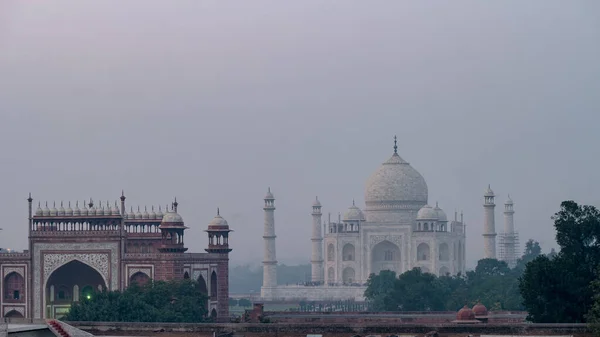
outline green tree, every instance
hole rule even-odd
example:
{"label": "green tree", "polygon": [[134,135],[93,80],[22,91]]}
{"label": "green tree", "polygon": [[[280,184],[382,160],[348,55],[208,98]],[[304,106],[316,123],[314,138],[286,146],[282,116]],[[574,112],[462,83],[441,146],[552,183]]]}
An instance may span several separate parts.
{"label": "green tree", "polygon": [[391,295],[397,308],[404,311],[441,311],[445,309],[445,305],[447,293],[436,276],[430,273],[423,273],[419,268],[415,268],[400,275],[398,279],[395,283],[394,290]]}
{"label": "green tree", "polygon": [[80,302],[73,304],[69,312],[64,319],[70,321],[102,321],[111,322],[115,321],[128,322],[201,322],[206,318],[206,303],[208,298],[201,291],[199,284],[195,281],[189,280],[159,281],[149,282],[143,286],[133,284],[123,291],[104,291],[95,293],[89,299],[85,298]]}
{"label": "green tree", "polygon": [[529,319],[535,322],[574,323],[585,322],[587,312],[592,308],[594,293],[591,284],[596,278],[596,271],[600,265],[600,212],[593,206],[579,205],[573,201],[564,201],[559,212],[552,217],[557,232],[556,237],[560,250],[552,260],[546,256],[539,256],[527,264],[519,285],[526,309],[529,313]]}
{"label": "green tree", "polygon": [[367,288],[365,291],[364,295],[372,311],[393,311],[398,309],[397,304],[391,296],[394,290],[396,278],[396,273],[389,270],[384,270],[377,275],[371,273],[367,281]]}

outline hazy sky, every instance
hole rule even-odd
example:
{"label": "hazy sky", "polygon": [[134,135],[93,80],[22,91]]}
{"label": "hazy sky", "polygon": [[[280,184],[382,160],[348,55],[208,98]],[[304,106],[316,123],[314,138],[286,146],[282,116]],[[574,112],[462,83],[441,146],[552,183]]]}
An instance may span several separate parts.
{"label": "hazy sky", "polygon": [[317,194],[326,212],[344,212],[354,199],[364,208],[364,184],[369,175],[392,154],[393,136],[398,135],[400,155],[423,175],[428,183],[430,205],[438,201],[451,218],[455,209],[463,209],[468,226],[467,257],[470,266],[482,256],[483,192],[489,182],[497,195],[496,230],[503,231],[502,205],[509,192],[515,203],[515,222],[523,244],[529,238],[539,239],[545,252],[555,245],[551,217],[564,199],[600,206],[599,144],[600,104],[600,3],[596,1],[324,1],[147,1],[0,1],[0,211],[3,215],[0,247],[27,249],[27,192],[37,201],[116,200],[124,188],[128,205],[166,205],[176,195],[187,226],[186,243],[192,252],[202,252],[208,243],[204,230],[218,208],[235,231],[231,237],[233,264],[262,261],[263,197],[269,185],[276,196],[277,255],[280,262],[308,262],[310,257],[311,203]]}

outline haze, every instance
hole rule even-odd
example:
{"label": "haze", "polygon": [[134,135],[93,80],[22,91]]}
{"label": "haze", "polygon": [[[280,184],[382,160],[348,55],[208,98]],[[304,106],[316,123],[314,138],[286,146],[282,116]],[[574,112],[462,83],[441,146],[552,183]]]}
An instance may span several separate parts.
{"label": "haze", "polygon": [[308,263],[310,256],[311,203],[318,194],[325,214],[344,212],[354,199],[364,209],[364,184],[368,176],[392,154],[393,136],[398,135],[399,153],[425,177],[429,187],[429,203],[438,202],[451,218],[455,209],[464,211],[467,228],[467,258],[469,267],[482,257],[483,191],[490,183],[497,195],[496,232],[503,231],[502,205],[509,192],[515,203],[515,221],[522,245],[528,238],[539,240],[545,252],[556,246],[551,218],[565,199],[599,206],[598,127],[600,120],[600,4],[596,1],[411,1],[80,1],[4,1],[0,3],[0,141],[2,145],[0,209],[2,215],[0,247],[27,250],[27,193],[37,201],[116,200],[124,189],[128,206],[169,204],[176,195],[187,227],[186,244],[192,252],[202,252],[208,243],[203,231],[219,207],[232,228],[232,265],[262,261],[263,197],[269,185],[276,196],[277,260],[286,263]]}

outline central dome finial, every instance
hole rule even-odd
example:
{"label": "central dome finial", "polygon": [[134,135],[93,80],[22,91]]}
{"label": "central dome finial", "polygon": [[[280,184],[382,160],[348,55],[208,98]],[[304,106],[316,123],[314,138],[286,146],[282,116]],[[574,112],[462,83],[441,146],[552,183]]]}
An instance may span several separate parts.
{"label": "central dome finial", "polygon": [[395,134],[394,139],[394,154],[397,154],[397,137]]}

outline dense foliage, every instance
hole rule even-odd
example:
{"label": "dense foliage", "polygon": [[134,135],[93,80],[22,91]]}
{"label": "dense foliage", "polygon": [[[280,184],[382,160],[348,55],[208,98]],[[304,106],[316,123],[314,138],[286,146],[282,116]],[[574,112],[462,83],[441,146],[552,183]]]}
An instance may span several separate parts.
{"label": "dense foliage", "polygon": [[533,322],[548,323],[565,323],[596,322],[600,321],[600,299],[597,294],[600,289],[600,282],[598,278],[598,272],[600,265],[600,212],[595,207],[579,205],[573,201],[566,201],[561,204],[561,209],[553,218],[555,225],[557,242],[561,250],[551,256],[540,256],[528,263],[521,279],[520,288],[529,317]]}
{"label": "dense foliage", "polygon": [[98,292],[89,298],[85,298],[80,302],[73,305],[64,320],[69,321],[142,322],[201,322],[206,320],[206,310],[207,296],[201,292],[199,284],[192,280],[187,279],[167,282],[159,281],[149,282],[143,286],[133,284],[123,291],[108,291]]}
{"label": "dense foliage", "polygon": [[[424,273],[418,268],[406,272],[396,277],[396,273],[389,271],[383,271],[378,275],[372,274],[369,278],[365,295],[372,311],[456,311],[466,304],[471,306],[480,301],[490,309],[499,310],[523,310],[521,304],[522,300],[518,288],[518,280],[520,264],[515,269],[510,269],[505,262],[492,259],[484,259],[479,261],[475,270],[464,275],[438,277],[434,274]],[[531,241],[530,245],[535,244]]]}
{"label": "dense foliage", "polygon": [[365,296],[369,302],[371,310],[378,311],[456,311],[466,304],[471,306],[480,301],[491,310],[523,310],[522,299],[519,290],[519,278],[525,269],[526,265],[541,254],[541,248],[538,242],[530,240],[526,243],[524,253],[514,268],[510,269],[505,262],[492,259],[483,259],[479,261],[474,271],[469,271],[464,275],[438,277],[429,273],[424,273],[418,268],[405,272],[397,277],[393,271],[383,271],[378,275],[371,274]]}

